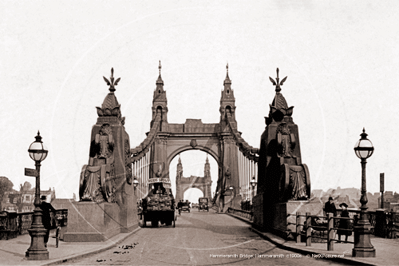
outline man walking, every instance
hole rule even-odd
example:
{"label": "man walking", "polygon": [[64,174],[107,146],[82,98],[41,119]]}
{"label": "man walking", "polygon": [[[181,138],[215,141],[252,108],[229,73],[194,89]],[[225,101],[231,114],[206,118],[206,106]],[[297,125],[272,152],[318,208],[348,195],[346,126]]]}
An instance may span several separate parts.
{"label": "man walking", "polygon": [[51,219],[50,212],[55,210],[51,204],[46,202],[46,197],[47,196],[43,195],[41,197],[42,203],[41,201],[42,217],[42,222],[45,229],[47,229],[47,231],[45,237],[44,236],[45,247],[47,247],[47,243],[49,238],[49,235],[51,227]]}

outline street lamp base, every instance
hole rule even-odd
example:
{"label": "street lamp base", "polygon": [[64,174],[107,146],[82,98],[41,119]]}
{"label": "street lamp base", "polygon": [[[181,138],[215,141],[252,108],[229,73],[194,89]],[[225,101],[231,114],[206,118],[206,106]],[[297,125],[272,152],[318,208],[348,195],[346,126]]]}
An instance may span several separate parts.
{"label": "street lamp base", "polygon": [[358,222],[362,225],[358,226],[354,226],[354,247],[352,250],[352,257],[375,257],[376,255],[376,251],[372,244],[371,243],[370,239],[371,231],[372,228],[367,219],[363,221],[362,220]]}
{"label": "street lamp base", "polygon": [[28,260],[48,260],[49,258],[49,253],[44,243],[44,236],[46,235],[47,229],[41,228],[34,228],[28,230],[31,237],[31,244],[28,250],[26,251],[25,256]]}

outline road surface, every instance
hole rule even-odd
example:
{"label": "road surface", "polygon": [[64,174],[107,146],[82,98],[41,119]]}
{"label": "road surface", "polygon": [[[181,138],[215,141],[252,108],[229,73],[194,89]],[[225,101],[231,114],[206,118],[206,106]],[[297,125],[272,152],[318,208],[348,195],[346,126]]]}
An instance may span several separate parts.
{"label": "road surface", "polygon": [[184,212],[178,217],[175,228],[168,226],[163,226],[156,228],[147,227],[139,230],[116,247],[101,253],[95,254],[84,258],[68,261],[68,265],[72,264],[77,265],[332,265],[337,263],[331,261],[311,258],[278,248],[269,242],[263,239],[250,230],[250,226],[244,222],[224,214],[217,214],[212,210],[204,212],[193,209],[190,213]]}

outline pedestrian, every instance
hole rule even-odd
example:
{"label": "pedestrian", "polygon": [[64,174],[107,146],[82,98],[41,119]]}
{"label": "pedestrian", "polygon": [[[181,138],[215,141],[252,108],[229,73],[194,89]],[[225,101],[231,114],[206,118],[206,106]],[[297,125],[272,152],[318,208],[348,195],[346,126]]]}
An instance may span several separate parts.
{"label": "pedestrian", "polygon": [[54,212],[56,211],[51,204],[46,202],[46,197],[47,196],[43,195],[41,197],[42,203],[41,201],[42,216],[42,222],[45,229],[47,229],[44,238],[45,247],[47,247],[47,243],[49,238],[49,235],[51,227],[51,219],[50,212]]}
{"label": "pedestrian", "polygon": [[[339,224],[337,232],[339,239],[340,242],[341,240],[341,235],[345,235],[345,242],[349,241],[348,240],[348,236],[350,236],[352,235],[352,231],[346,229],[351,229],[351,221],[348,219],[340,219],[339,222]],[[347,209],[348,205],[346,203],[342,203],[339,205],[342,209],[341,216],[341,218],[349,218],[349,213]]]}
{"label": "pedestrian", "polygon": [[332,197],[329,197],[329,200],[325,203],[325,207],[324,210],[327,216],[327,213],[333,213],[334,216],[336,216],[336,208]]}

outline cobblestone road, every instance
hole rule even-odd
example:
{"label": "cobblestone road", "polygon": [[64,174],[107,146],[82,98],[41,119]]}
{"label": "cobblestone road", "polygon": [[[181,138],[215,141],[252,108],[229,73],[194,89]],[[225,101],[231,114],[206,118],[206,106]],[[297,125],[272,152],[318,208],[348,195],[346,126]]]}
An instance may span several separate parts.
{"label": "cobblestone road", "polygon": [[241,221],[224,214],[217,214],[213,211],[207,212],[199,212],[195,209],[190,213],[184,212],[177,220],[175,228],[163,226],[158,228],[143,228],[121,243],[116,247],[102,253],[95,254],[78,260],[68,261],[68,264],[83,265],[232,265],[331,265],[336,263],[330,261],[311,258],[280,249],[260,237],[255,233],[249,230],[249,225]]}

